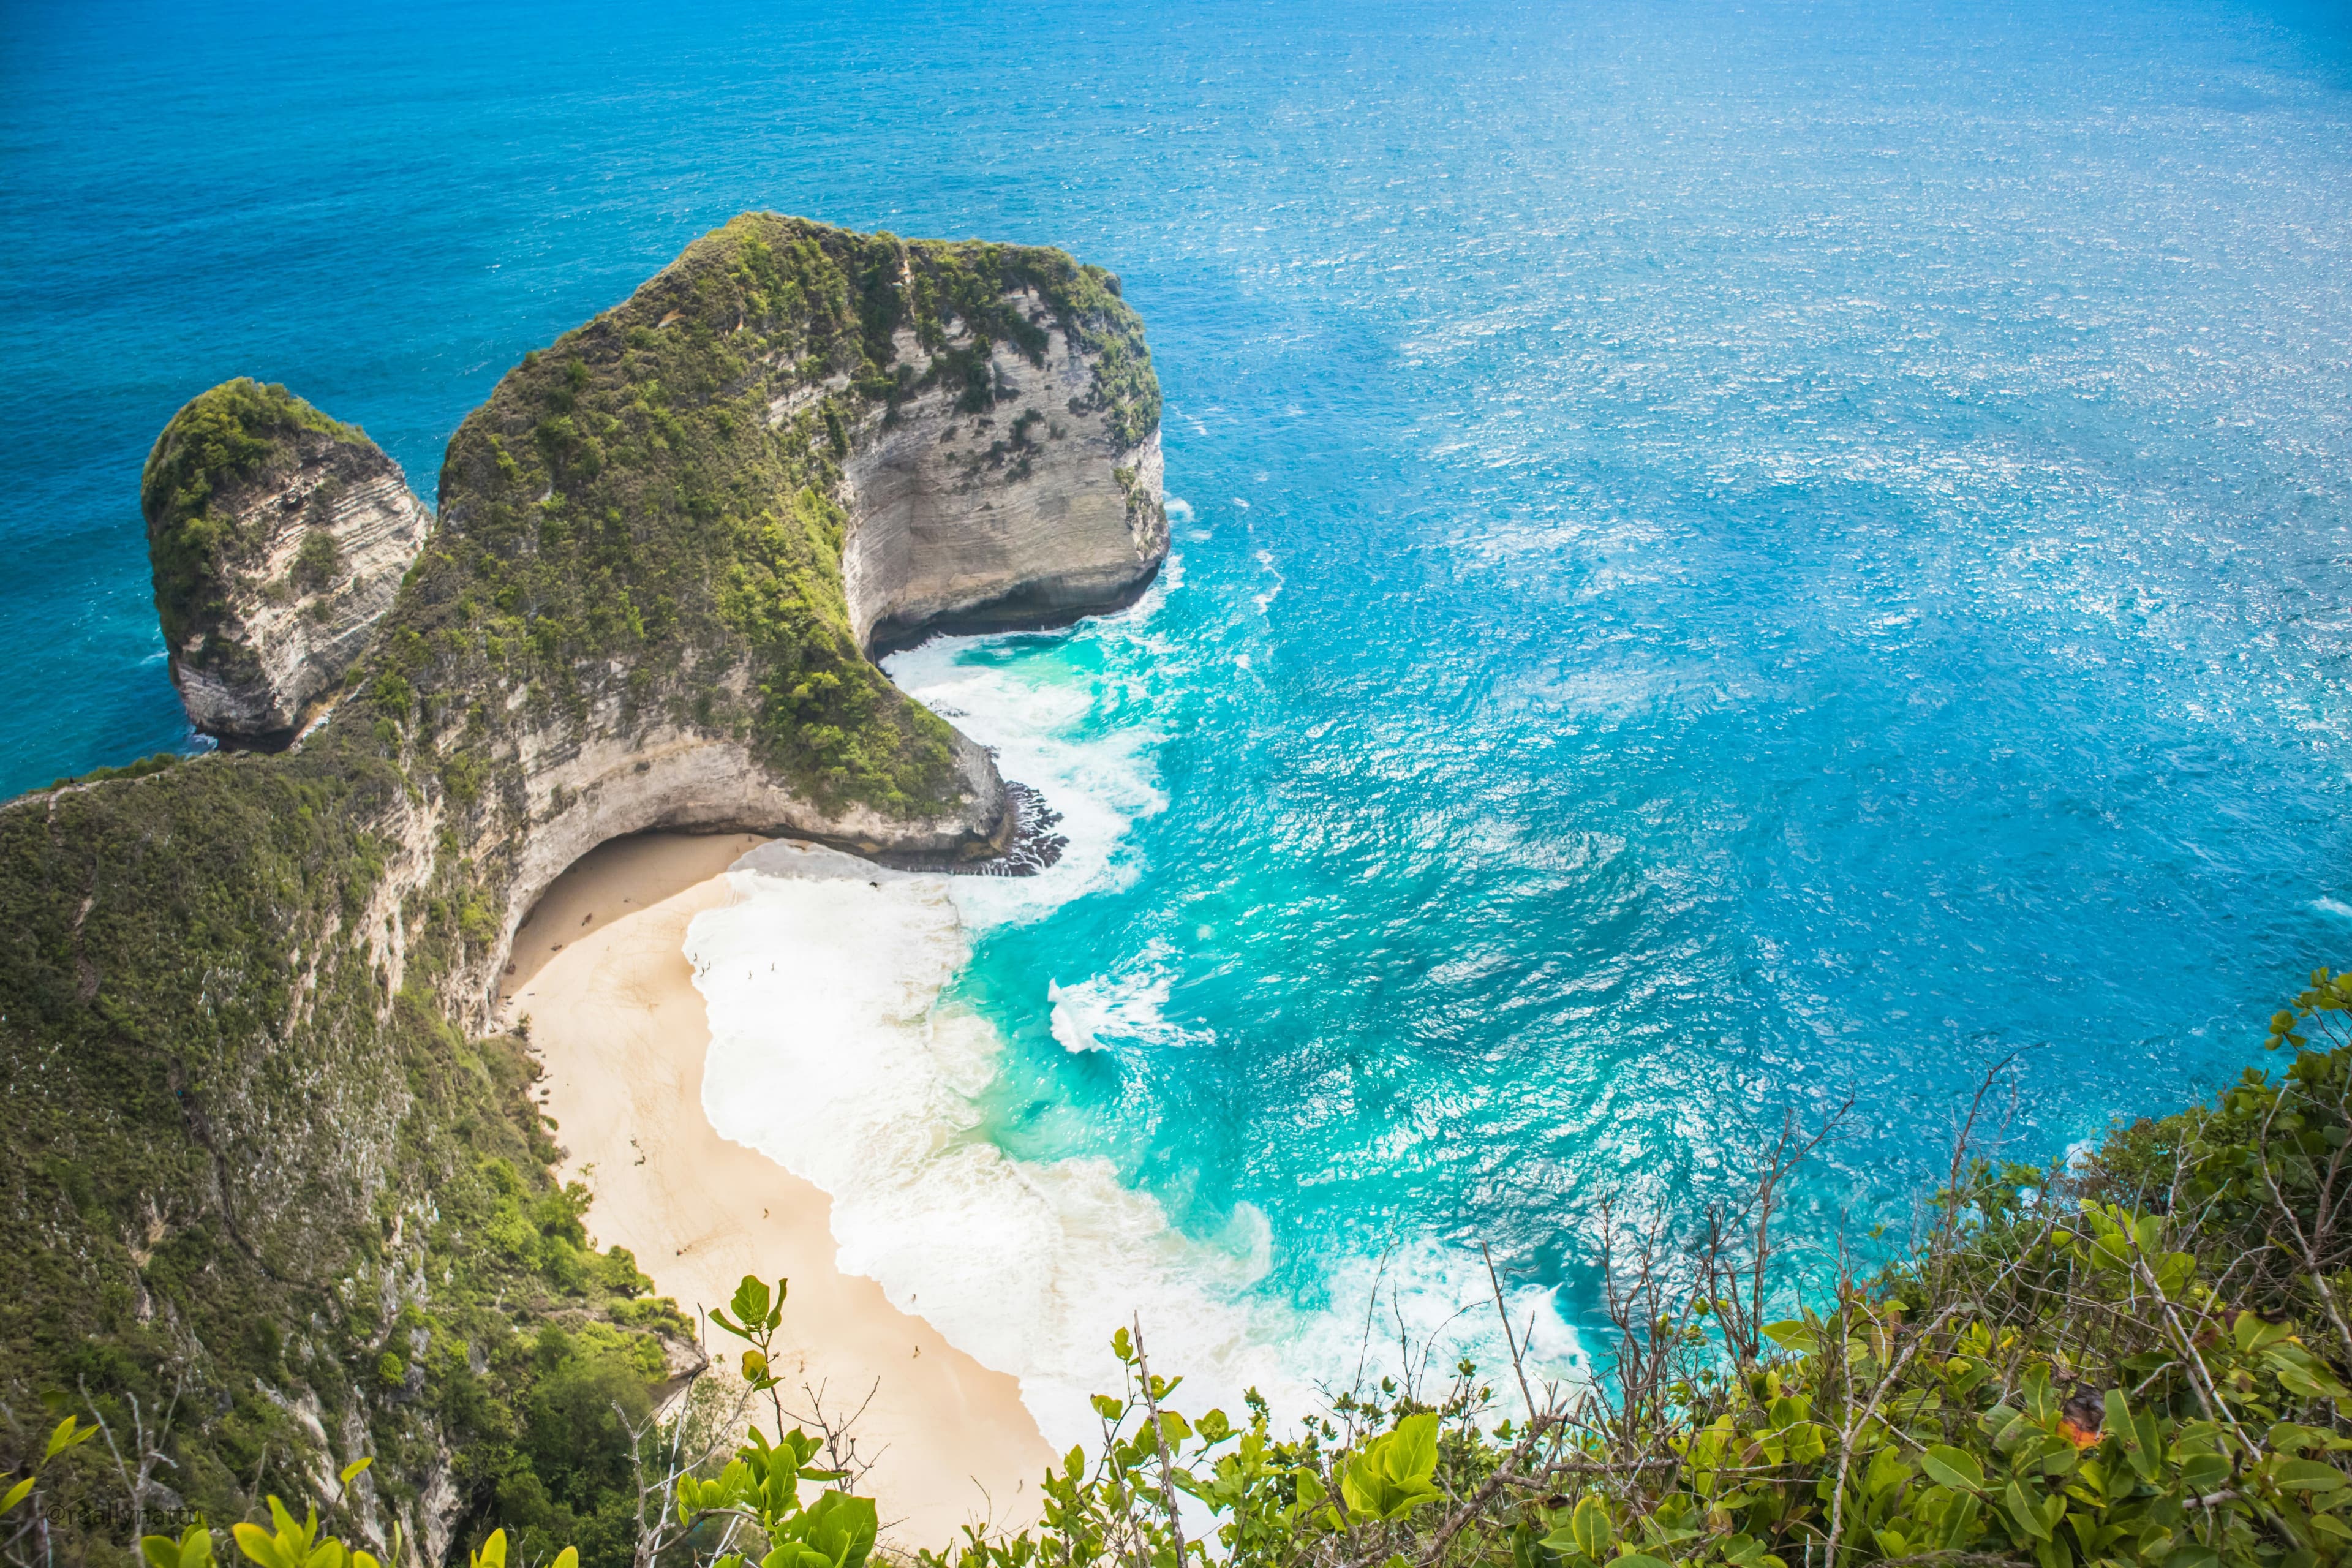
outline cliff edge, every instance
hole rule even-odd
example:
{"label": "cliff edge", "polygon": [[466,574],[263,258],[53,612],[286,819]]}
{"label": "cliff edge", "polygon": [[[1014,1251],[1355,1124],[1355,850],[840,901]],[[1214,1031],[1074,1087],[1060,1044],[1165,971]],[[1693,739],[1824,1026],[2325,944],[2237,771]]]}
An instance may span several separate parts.
{"label": "cliff edge", "polygon": [[[645,1303],[633,1259],[584,1253],[575,1204],[548,1185],[546,1133],[520,1094],[530,1068],[516,1042],[482,1037],[512,932],[547,882],[599,841],[651,827],[793,833],[863,851],[978,861],[1003,848],[1017,815],[988,754],[889,683],[868,652],[932,627],[1059,618],[1131,599],[1164,556],[1156,384],[1139,323],[1111,275],[1050,250],[857,234],[771,215],[746,215],[700,240],[629,298],[514,368],[448,443],[436,520],[362,651],[316,636],[269,670],[268,722],[312,709],[324,721],[282,752],[222,752],[142,774],[58,786],[0,807],[0,1104],[15,1136],[0,1151],[0,1243],[26,1263],[0,1289],[0,1384],[26,1394],[86,1377],[98,1396],[179,1401],[181,1497],[236,1518],[266,1489],[338,1497],[335,1467],[367,1453],[378,1461],[350,1503],[359,1530],[383,1541],[393,1520],[436,1558],[494,1483],[452,1457],[528,1427],[523,1391],[561,1365],[541,1324],[634,1342],[684,1325]],[[312,530],[337,502],[317,499],[357,436],[279,392],[235,382],[190,406],[266,403],[295,426],[261,461],[186,460],[172,430],[157,447],[169,518],[210,517],[250,471]],[[216,585],[278,582],[290,527],[261,534],[257,499],[252,537],[158,584],[175,651],[268,617]]]}

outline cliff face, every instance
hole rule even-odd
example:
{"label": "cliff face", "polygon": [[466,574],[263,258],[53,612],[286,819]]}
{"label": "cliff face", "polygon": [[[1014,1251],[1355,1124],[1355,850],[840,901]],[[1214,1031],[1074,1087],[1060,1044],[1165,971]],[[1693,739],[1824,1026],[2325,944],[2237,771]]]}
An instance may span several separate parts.
{"label": "cliff face", "polygon": [[[979,629],[1059,621],[1132,599],[1154,577],[1168,544],[1157,419],[1098,395],[1097,384],[1147,364],[1139,342],[1087,345],[1048,330],[1033,357],[1015,343],[976,346],[966,336],[948,336],[942,353],[984,355],[961,386],[937,378],[859,431],[844,476],[854,515],[843,553],[845,594],[854,634],[868,647],[899,646],[936,628]],[[1044,330],[1053,321],[1047,303],[1025,290],[1003,301],[1012,315]],[[903,361],[927,363],[909,332],[898,346]]]}
{"label": "cliff face", "polygon": [[[796,833],[865,850],[973,859],[1003,847],[1015,816],[987,753],[893,687],[866,654],[871,640],[973,616],[1068,615],[1131,597],[1165,552],[1157,455],[1158,393],[1138,325],[1108,275],[1053,251],[897,240],[752,214],[704,238],[620,306],[525,360],[455,434],[441,473],[439,517],[367,649],[345,670],[316,642],[284,684],[329,693],[323,726],[281,754],[215,754],[149,775],[45,791],[0,809],[0,1112],[22,1135],[0,1150],[0,1245],[38,1262],[0,1287],[0,1383],[45,1388],[95,1344],[124,1388],[194,1380],[224,1510],[249,1489],[253,1449],[331,1479],[328,1461],[370,1452],[412,1539],[446,1539],[449,1510],[473,1506],[447,1465],[522,1322],[596,1299],[550,1229],[488,1244],[544,1169],[499,1152],[487,1004],[514,930],[548,880],[602,839],[658,826]],[[166,517],[237,517],[238,549],[158,555],[223,565],[158,584],[174,645],[214,634],[240,602],[189,584],[273,581],[256,510],[227,510],[240,476],[235,443],[168,445],[157,447],[174,493],[208,491]],[[352,443],[297,418],[290,461],[269,450],[279,510],[317,518],[336,460],[305,438]],[[396,1390],[369,1370],[389,1355],[411,1368]],[[254,1323],[276,1324],[268,1355],[244,1352]]]}
{"label": "cliff face", "polygon": [[158,608],[166,636],[172,677],[195,728],[225,739],[257,740],[287,735],[364,650],[423,542],[432,516],[408,489],[396,466],[357,428],[339,424],[279,387],[239,378],[209,390],[183,407],[161,434],[146,465],[142,487]]}

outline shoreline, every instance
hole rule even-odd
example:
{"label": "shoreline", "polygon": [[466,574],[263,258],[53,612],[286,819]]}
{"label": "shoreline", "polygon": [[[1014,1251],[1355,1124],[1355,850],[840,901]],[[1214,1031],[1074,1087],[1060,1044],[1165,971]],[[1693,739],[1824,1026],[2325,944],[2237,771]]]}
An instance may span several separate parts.
{"label": "shoreline", "polygon": [[[541,1063],[541,1101],[564,1152],[558,1179],[585,1181],[595,1196],[586,1221],[598,1247],[628,1247],[656,1288],[690,1313],[725,1303],[744,1273],[791,1280],[783,1326],[793,1381],[820,1393],[828,1410],[867,1405],[856,1426],[860,1452],[876,1462],[859,1489],[876,1497],[891,1542],[940,1548],[966,1523],[1017,1531],[1038,1517],[1038,1480],[1055,1460],[1012,1375],[984,1368],[921,1318],[891,1306],[877,1281],[840,1269],[827,1194],[756,1151],[719,1136],[703,1108],[703,1080],[710,1043],[708,1017],[683,947],[693,915],[733,901],[727,868],[767,839],[749,835],[656,834],[614,840],[591,852],[551,884],[517,933],[499,1005],[506,1022],[530,1017],[530,1046]],[[807,1397],[785,1405],[806,1414]]]}

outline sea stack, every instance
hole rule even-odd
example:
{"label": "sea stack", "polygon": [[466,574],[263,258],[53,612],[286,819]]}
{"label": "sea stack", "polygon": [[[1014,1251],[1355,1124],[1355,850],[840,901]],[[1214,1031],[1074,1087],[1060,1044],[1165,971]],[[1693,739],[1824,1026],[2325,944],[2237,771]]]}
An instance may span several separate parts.
{"label": "sea stack", "polygon": [[185,404],[162,431],[144,467],[142,497],[157,607],[169,652],[172,679],[196,729],[225,740],[264,743],[289,736],[364,650],[430,529],[432,514],[407,487],[397,466],[357,427],[337,422],[279,386],[240,377],[214,387]]}

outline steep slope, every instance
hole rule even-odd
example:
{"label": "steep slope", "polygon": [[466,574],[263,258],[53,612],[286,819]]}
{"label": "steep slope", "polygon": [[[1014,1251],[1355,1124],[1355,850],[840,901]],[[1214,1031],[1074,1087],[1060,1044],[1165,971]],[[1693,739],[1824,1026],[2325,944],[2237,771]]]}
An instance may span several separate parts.
{"label": "steep slope", "polygon": [[[656,826],[800,833],[868,851],[976,858],[1003,847],[1014,818],[991,759],[890,684],[866,655],[868,634],[1013,605],[1070,612],[1129,597],[1156,570],[1166,543],[1157,487],[1158,392],[1138,324],[1108,275],[1047,250],[898,240],[752,214],[704,238],[620,306],[525,360],[450,441],[435,527],[371,649],[325,694],[326,725],[284,754],[223,754],[27,796],[0,810],[0,1094],[13,1137],[0,1147],[0,1241],[28,1263],[0,1286],[0,1383],[12,1401],[85,1377],[101,1396],[183,1389],[182,1468],[208,1506],[235,1514],[257,1487],[374,1451],[369,1529],[397,1516],[435,1543],[506,1484],[464,1468],[463,1455],[520,1441],[534,1322],[646,1323],[628,1260],[583,1259],[574,1212],[549,1190],[508,1044],[477,1041],[512,931],[546,882],[597,841]],[[920,421],[1005,460],[881,457]],[[856,472],[923,475],[924,504],[898,510]]]}

